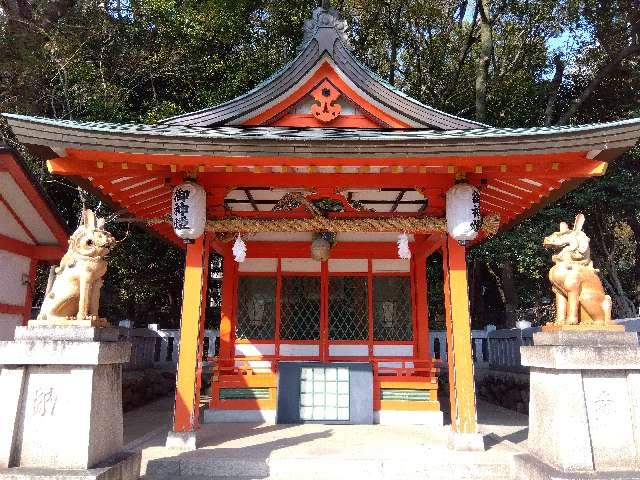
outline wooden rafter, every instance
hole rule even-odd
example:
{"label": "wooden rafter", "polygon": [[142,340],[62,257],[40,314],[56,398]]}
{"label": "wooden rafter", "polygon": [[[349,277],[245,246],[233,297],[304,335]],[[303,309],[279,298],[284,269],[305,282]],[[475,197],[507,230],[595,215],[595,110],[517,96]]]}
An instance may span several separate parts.
{"label": "wooden rafter", "polygon": [[[243,189],[244,192],[251,205],[254,210],[255,211],[259,211],[256,200],[254,198],[249,189]],[[277,203],[274,200],[273,204]],[[270,202],[270,200],[268,204],[272,203]],[[231,203],[231,202],[232,201],[228,202]]]}

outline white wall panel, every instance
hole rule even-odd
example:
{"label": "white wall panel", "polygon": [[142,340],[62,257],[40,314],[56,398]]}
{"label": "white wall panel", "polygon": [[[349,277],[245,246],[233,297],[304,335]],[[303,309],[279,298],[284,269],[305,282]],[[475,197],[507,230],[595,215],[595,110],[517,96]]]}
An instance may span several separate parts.
{"label": "white wall panel", "polygon": [[245,261],[239,264],[239,272],[277,272],[277,258],[246,258]]}
{"label": "white wall panel", "polygon": [[280,344],[280,356],[319,356],[319,345],[295,344]]}
{"label": "white wall panel", "polygon": [[22,318],[20,315],[10,314],[6,314],[0,313],[0,341],[13,340],[15,327],[22,324]]}
{"label": "white wall panel", "polygon": [[386,357],[405,356],[409,357],[413,355],[413,345],[374,345],[373,350],[374,356]]}
{"label": "white wall panel", "polygon": [[235,354],[241,356],[254,357],[268,355],[275,355],[275,344],[235,344]]}
{"label": "white wall panel", "polygon": [[329,272],[361,272],[365,273],[368,272],[368,259],[329,259],[328,266]]}
{"label": "white wall panel", "polygon": [[24,229],[17,221],[12,214],[3,203],[0,203],[0,234],[29,244],[33,244],[33,242]]}
{"label": "white wall panel", "polygon": [[300,272],[304,273],[311,272],[321,272],[321,262],[308,258],[283,258],[281,261],[282,272]]}
{"label": "white wall panel", "polygon": [[368,345],[346,345],[329,345],[329,355],[332,356],[342,357],[345,356],[368,356]]}
{"label": "white wall panel", "polygon": [[1,277],[0,284],[0,303],[23,306],[27,291],[27,286],[22,283],[22,278],[23,274],[29,275],[30,267],[30,258],[12,253],[4,250],[0,250],[0,273]]}
{"label": "white wall panel", "polygon": [[31,230],[33,236],[39,243],[46,244],[53,244],[57,243],[53,234],[39,213],[13,179],[8,173],[0,173],[0,191],[3,197],[20,218],[21,222]]}
{"label": "white wall panel", "polygon": [[372,259],[372,271],[375,273],[382,273],[386,272],[393,273],[405,273],[410,271],[410,260],[400,259]]}

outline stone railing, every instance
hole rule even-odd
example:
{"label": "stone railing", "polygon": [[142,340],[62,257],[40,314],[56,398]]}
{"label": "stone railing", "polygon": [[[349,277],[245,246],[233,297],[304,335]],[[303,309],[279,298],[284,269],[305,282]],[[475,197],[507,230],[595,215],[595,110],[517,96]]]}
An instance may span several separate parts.
{"label": "stone railing", "polygon": [[[520,346],[532,344],[532,335],[539,328],[529,328],[521,329],[517,328],[497,330],[488,328],[484,330],[472,330],[473,361],[477,367],[506,370],[523,371],[520,362]],[[447,343],[445,331],[429,331],[430,351],[433,357],[441,361],[443,367],[447,367]]]}
{"label": "stone railing", "polygon": [[497,370],[506,370],[518,372],[527,372],[526,368],[521,366],[520,353],[520,346],[533,345],[533,333],[539,331],[539,327],[532,327],[521,329],[517,328],[496,330],[489,333],[487,337],[488,345],[488,358],[489,368]]}
{"label": "stone railing", "polygon": [[[506,370],[521,371],[519,346],[532,344],[532,335],[538,328],[493,330],[489,328],[482,330],[472,330],[473,361],[476,367]],[[151,324],[148,328],[132,328],[120,327],[121,336],[128,338],[132,344],[131,361],[125,365],[126,369],[135,370],[148,368],[169,369],[174,369],[177,363],[178,347],[180,339],[180,329],[157,329],[156,325]],[[431,355],[442,362],[442,367],[447,368],[447,343],[445,331],[429,331],[429,344]],[[216,356],[216,340],[218,336],[218,330],[206,330],[203,348],[203,362]]]}
{"label": "stone railing", "polygon": [[[132,344],[131,360],[123,368],[131,370],[137,370],[149,368],[166,369],[175,369],[177,363],[180,334],[180,329],[157,329],[157,325],[150,324],[147,328],[132,328],[120,327],[121,336],[130,340]],[[205,362],[216,355],[216,340],[218,336],[218,330],[205,330],[205,335],[203,343],[203,361]]]}
{"label": "stone railing", "polygon": [[[488,348],[487,335],[490,330],[472,330],[472,340],[473,358],[474,364],[483,365],[488,363]],[[441,361],[444,367],[448,361],[446,331],[429,331],[430,350],[432,357]]]}

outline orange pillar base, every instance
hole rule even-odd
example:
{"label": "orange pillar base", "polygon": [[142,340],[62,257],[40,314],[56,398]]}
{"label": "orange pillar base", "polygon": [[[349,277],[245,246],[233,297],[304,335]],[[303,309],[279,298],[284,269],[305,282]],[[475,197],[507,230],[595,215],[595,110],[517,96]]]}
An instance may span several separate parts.
{"label": "orange pillar base", "polygon": [[447,333],[452,431],[449,444],[450,448],[458,450],[484,450],[484,445],[482,437],[478,432],[475,399],[474,368],[472,356],[471,333],[466,262],[466,249],[451,237],[447,237],[443,252],[445,312]]}
{"label": "orange pillar base", "polygon": [[200,386],[201,380],[205,305],[208,275],[208,244],[207,239],[204,235],[187,246],[183,293],[183,298],[181,322],[181,333],[179,345],[173,424],[172,429],[167,436],[167,446],[188,449],[195,449],[195,438],[199,425]]}

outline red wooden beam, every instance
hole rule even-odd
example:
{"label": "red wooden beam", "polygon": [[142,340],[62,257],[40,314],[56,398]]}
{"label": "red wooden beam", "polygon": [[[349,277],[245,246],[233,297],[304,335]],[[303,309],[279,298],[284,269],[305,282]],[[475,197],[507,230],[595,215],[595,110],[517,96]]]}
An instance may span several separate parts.
{"label": "red wooden beam", "polygon": [[[552,169],[554,163],[560,163],[565,175],[577,173],[572,169],[573,164],[592,167],[605,163],[586,159],[587,152],[571,152],[517,155],[437,156],[383,156],[367,157],[362,155],[314,157],[304,156],[288,156],[283,153],[277,155],[239,156],[217,156],[137,153],[89,150],[67,149],[66,162],[62,162],[60,158],[47,161],[53,168],[62,168],[77,169],[79,165],[83,164],[99,174],[101,170],[134,171],[146,170],[148,164],[162,172],[172,165],[181,170],[186,168],[190,170],[201,166],[205,169],[215,167],[280,167],[284,165],[292,167],[301,166],[374,166],[389,167],[393,166],[412,167],[444,167],[445,171],[451,166],[460,167],[471,172],[479,165],[499,171],[503,170],[503,165],[507,165],[507,173],[517,171],[520,167],[523,171],[536,172],[549,170],[560,176],[560,169]],[[102,168],[95,167],[97,162],[102,162]]]}

